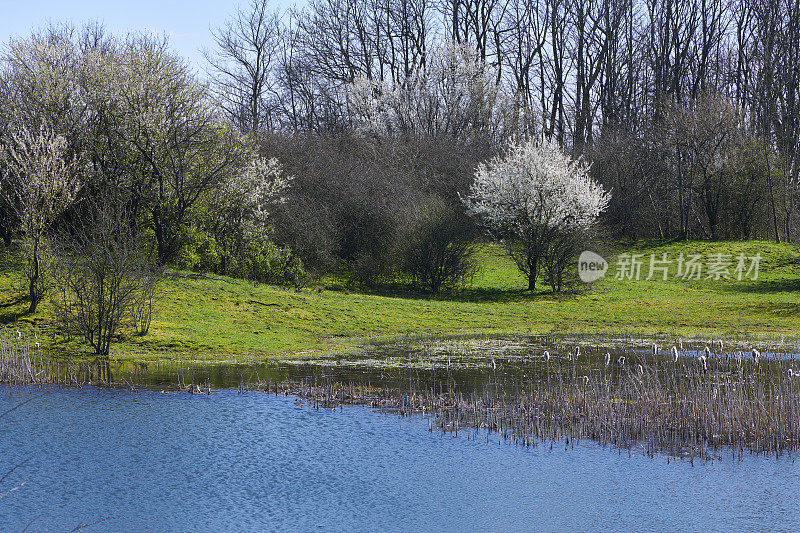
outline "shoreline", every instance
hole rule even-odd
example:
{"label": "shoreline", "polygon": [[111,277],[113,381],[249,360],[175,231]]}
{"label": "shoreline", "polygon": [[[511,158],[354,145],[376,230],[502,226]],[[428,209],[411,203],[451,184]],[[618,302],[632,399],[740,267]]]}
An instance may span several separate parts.
{"label": "shoreline", "polygon": [[685,341],[680,352],[634,345],[608,349],[602,345],[550,343],[546,354],[530,345],[515,352],[488,352],[482,344],[473,347],[483,355],[479,356],[443,346],[437,353],[410,350],[401,355],[344,360],[330,359],[272,361],[260,364],[130,365],[106,363],[99,367],[88,361],[66,367],[34,366],[27,374],[50,376],[60,385],[212,395],[215,390],[257,391],[296,397],[320,409],[335,409],[350,405],[361,405],[404,416],[415,414],[429,416],[429,429],[446,433],[467,430],[486,430],[503,435],[504,439],[527,446],[562,440],[589,440],[625,449],[644,446],[647,454],[707,458],[723,447],[727,453],[782,454],[800,449],[800,363],[797,351],[748,353],[733,345],[706,351],[698,344]]}

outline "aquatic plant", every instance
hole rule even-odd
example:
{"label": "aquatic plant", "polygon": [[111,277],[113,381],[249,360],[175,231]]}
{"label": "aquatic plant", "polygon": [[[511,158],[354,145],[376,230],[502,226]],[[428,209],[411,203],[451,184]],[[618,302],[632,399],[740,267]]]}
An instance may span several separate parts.
{"label": "aquatic plant", "polygon": [[84,384],[100,382],[108,383],[108,370],[100,365],[92,363],[82,358],[70,358],[62,359],[43,354],[40,342],[28,333],[18,330],[0,329],[0,384],[17,385],[25,385],[51,383],[58,383],[78,386]]}
{"label": "aquatic plant", "polygon": [[365,383],[310,378],[256,384],[249,387],[302,397],[318,408],[335,408],[351,404],[368,405],[402,415],[423,414],[430,417],[429,428],[446,432],[483,431],[500,433],[504,439],[529,446],[548,442],[590,440],[624,449],[640,449],[649,454],[660,452],[687,457],[713,457],[722,453],[779,453],[796,451],[800,444],[800,373],[792,359],[773,357],[750,361],[739,358],[710,358],[707,354],[674,359],[677,348],[668,356],[653,356],[651,350],[628,350],[614,361],[608,353],[589,354],[588,361],[553,356],[556,364],[542,359],[530,360],[537,367],[534,375],[504,376],[498,370],[496,380],[466,392],[450,379],[445,388],[389,387]]}
{"label": "aquatic plant", "polygon": [[0,383],[20,384],[35,383],[37,378],[30,344],[27,339],[23,339],[22,332],[15,328],[13,334],[8,331],[0,331]]}

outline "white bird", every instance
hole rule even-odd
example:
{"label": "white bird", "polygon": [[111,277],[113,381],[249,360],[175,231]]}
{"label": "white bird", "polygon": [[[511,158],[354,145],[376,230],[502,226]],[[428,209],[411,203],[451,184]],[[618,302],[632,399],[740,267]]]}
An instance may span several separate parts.
{"label": "white bird", "polygon": [[652,347],[652,351],[654,356],[656,356],[658,353],[658,348],[657,344],[654,343]]}
{"label": "white bird", "polygon": [[583,376],[584,386],[588,385],[589,381],[589,377],[587,376]]}
{"label": "white bird", "polygon": [[545,361],[549,361],[550,357],[549,351],[545,351],[543,355]]}
{"label": "white bird", "polygon": [[757,363],[761,354],[760,353],[757,349],[753,348],[751,352],[751,356],[755,363],[756,362]]}
{"label": "white bird", "polygon": [[579,357],[581,352],[580,353],[580,348],[578,345],[575,350],[575,354],[574,354],[576,361]]}
{"label": "white bird", "polygon": [[719,348],[720,352],[723,352],[723,341],[721,340],[717,341],[719,342]]}
{"label": "white bird", "polygon": [[678,351],[676,347],[674,346],[672,346],[671,350],[673,361],[673,362],[677,363],[678,361],[679,356],[678,355]]}
{"label": "white bird", "polygon": [[607,351],[605,358],[605,366],[609,366],[609,365],[611,361],[611,354],[608,352]]}
{"label": "white bird", "polygon": [[40,348],[40,343],[38,342],[35,343],[35,348],[38,348],[36,349]]}
{"label": "white bird", "polygon": [[496,370],[496,363],[494,358],[492,358],[491,363],[492,369],[495,370]]}
{"label": "white bird", "polygon": [[640,364],[638,364],[637,367],[638,374],[641,376],[642,374],[643,376],[643,366]]}
{"label": "white bird", "polygon": [[682,342],[682,338],[679,338],[678,344],[679,342],[679,348],[682,353],[684,350],[683,344]]}
{"label": "white bird", "polygon": [[625,363],[625,358],[624,356],[620,356],[618,359],[618,362],[620,365],[624,365]]}
{"label": "white bird", "polygon": [[18,330],[14,330],[16,331],[16,335],[18,339],[21,339],[22,335],[22,333],[17,329]]}
{"label": "white bird", "polygon": [[704,356],[708,358],[711,356],[711,351],[707,344],[704,350]]}
{"label": "white bird", "polygon": [[787,374],[790,379],[795,377],[796,376],[800,376],[800,372],[796,373],[795,373],[792,368],[788,369]]}
{"label": "white bird", "polygon": [[699,362],[702,363],[703,369],[705,372],[707,369],[707,357],[705,356],[700,356],[698,359]]}

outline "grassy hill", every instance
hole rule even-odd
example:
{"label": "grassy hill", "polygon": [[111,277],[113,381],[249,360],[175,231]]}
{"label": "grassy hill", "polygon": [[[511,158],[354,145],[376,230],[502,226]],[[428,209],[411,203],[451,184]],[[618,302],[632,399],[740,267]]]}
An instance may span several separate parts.
{"label": "grassy hill", "polygon": [[[347,292],[332,280],[322,280],[322,288],[298,291],[214,276],[194,278],[178,272],[166,278],[149,335],[125,337],[112,348],[112,356],[128,359],[257,360],[277,355],[328,354],[353,350],[372,341],[419,335],[586,333],[682,336],[800,338],[800,251],[797,246],[759,241],[737,242],[690,242],[670,243],[647,241],[620,247],[618,253],[644,253],[641,280],[614,280],[617,267],[612,260],[606,277],[577,294],[552,295],[544,285],[535,295],[522,290],[526,282],[498,246],[482,246],[479,256],[480,267],[471,284],[456,293],[434,297],[411,293],[372,294]],[[724,254],[753,256],[762,255],[758,280],[646,280],[650,253],[675,259],[680,254]],[[6,325],[21,324],[35,328],[44,344],[68,353],[81,348],[75,341],[50,340],[51,309],[46,301],[34,316],[25,316],[26,302],[17,302],[23,286],[17,255],[0,251],[0,322]]]}

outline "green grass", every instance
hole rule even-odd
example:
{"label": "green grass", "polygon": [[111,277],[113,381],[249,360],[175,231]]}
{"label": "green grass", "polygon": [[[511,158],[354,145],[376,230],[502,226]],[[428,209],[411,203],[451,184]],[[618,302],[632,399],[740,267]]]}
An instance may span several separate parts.
{"label": "green grass", "polygon": [[[490,334],[536,334],[545,333],[734,338],[753,337],[800,338],[800,250],[794,245],[758,241],[736,242],[681,242],[645,241],[619,247],[619,252],[644,253],[643,278],[647,274],[650,254],[668,253],[674,259],[681,253],[762,255],[760,274],[758,281],[615,280],[615,264],[611,262],[607,276],[579,293],[556,296],[543,287],[535,294],[522,290],[527,283],[498,246],[482,246],[479,258],[480,268],[471,283],[454,294],[431,297],[405,291],[386,294],[349,293],[343,290],[309,289],[299,291],[229,279],[191,279],[173,276],[166,279],[149,335],[127,336],[113,346],[113,356],[124,359],[258,360],[278,355],[329,354],[355,350],[370,342],[408,336]],[[5,324],[24,323],[35,327],[46,341],[52,316],[49,304],[45,301],[35,316],[24,316],[27,302],[16,302],[23,286],[18,255],[0,251],[0,322]],[[45,342],[55,349],[70,352],[81,349],[75,341],[52,340]]]}

